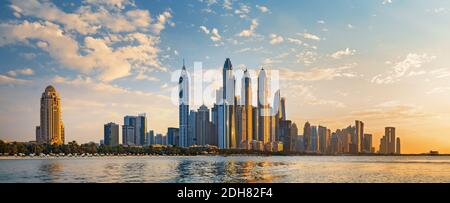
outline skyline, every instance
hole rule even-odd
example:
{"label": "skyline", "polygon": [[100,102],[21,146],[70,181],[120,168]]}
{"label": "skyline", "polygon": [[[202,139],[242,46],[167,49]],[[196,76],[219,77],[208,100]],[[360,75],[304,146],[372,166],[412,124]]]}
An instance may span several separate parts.
{"label": "skyline", "polygon": [[[178,126],[176,105],[164,101],[170,101],[170,90],[178,84],[170,82],[170,72],[180,69],[182,57],[187,60],[187,68],[192,69],[193,61],[202,61],[207,75],[213,76],[221,71],[222,60],[230,56],[236,64],[236,69],[242,69],[242,65],[255,70],[262,67],[273,70],[280,70],[282,94],[286,97],[287,117],[299,125],[307,121],[334,129],[342,128],[357,119],[365,122],[367,131],[373,133],[373,146],[377,147],[387,125],[397,126],[397,135],[402,136],[402,153],[421,153],[436,149],[442,153],[450,153],[450,128],[449,87],[445,80],[450,76],[449,41],[447,37],[450,33],[445,21],[449,16],[450,3],[439,1],[392,1],[388,3],[374,0],[364,2],[352,1],[324,2],[290,1],[278,6],[274,1],[232,1],[230,6],[223,1],[190,1],[177,4],[173,1],[136,2],[132,5],[125,3],[113,5],[84,2],[82,8],[79,3],[56,2],[32,4],[25,1],[3,1],[0,10],[0,33],[5,37],[0,39],[0,52],[2,59],[0,66],[0,94],[9,96],[0,98],[0,139],[26,141],[32,140],[39,113],[38,101],[42,90],[51,82],[61,92],[63,117],[66,127],[67,141],[75,140],[85,142],[100,139],[103,135],[101,126],[110,121],[121,123],[123,115],[148,113],[149,128],[163,133],[169,127]],[[101,19],[101,15],[109,14],[123,20],[128,27]],[[107,32],[116,34],[116,43],[109,42],[103,37],[114,38]],[[83,24],[102,26],[97,30],[90,30]],[[21,123],[25,126],[20,129],[9,128],[16,123]],[[58,16],[70,16],[65,23]],[[84,12],[91,15],[66,15]],[[345,13],[360,16],[355,19]],[[56,8],[60,11],[45,12]],[[137,21],[137,15],[145,16]],[[111,64],[120,64],[118,68]]]}

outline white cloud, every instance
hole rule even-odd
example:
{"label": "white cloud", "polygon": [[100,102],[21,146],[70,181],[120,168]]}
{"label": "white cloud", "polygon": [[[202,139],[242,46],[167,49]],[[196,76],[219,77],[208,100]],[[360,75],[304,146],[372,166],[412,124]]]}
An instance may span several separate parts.
{"label": "white cloud", "polygon": [[256,5],[256,9],[257,7],[259,11],[263,13],[266,13],[270,11],[268,7],[264,6]]}
{"label": "white cloud", "polygon": [[292,98],[293,97],[297,97],[299,101],[312,106],[332,106],[338,108],[343,108],[347,106],[343,103],[339,101],[320,98],[314,95],[312,87],[303,85],[297,82],[288,82],[282,84],[283,89],[285,89],[287,94]]}
{"label": "white cloud", "polygon": [[372,83],[381,84],[390,84],[399,81],[402,77],[409,76],[413,69],[422,68],[423,64],[428,63],[432,61],[437,57],[433,56],[430,56],[424,53],[425,54],[419,54],[411,53],[407,55],[405,59],[399,62],[397,62],[387,74],[380,74],[373,77],[371,81]]}
{"label": "white cloud", "polygon": [[213,28],[211,31],[211,37],[210,37],[212,41],[220,41],[222,38],[219,33],[218,29],[217,28]]}
{"label": "white cloud", "polygon": [[392,0],[383,0],[382,4],[384,5],[389,4],[393,3],[392,2]]}
{"label": "white cloud", "polygon": [[232,4],[231,0],[224,0],[224,3],[222,5],[224,9],[231,10],[232,8]]}
{"label": "white cloud", "polygon": [[209,29],[205,26],[200,26],[200,28],[205,34],[209,34],[210,33]]}
{"label": "white cloud", "polygon": [[291,43],[298,45],[302,45],[303,43],[301,40],[293,38],[287,38],[287,40]]}
{"label": "white cloud", "polygon": [[285,39],[281,36],[275,34],[271,34],[270,36],[271,40],[270,39],[270,44],[274,45],[282,43],[284,40]]}
{"label": "white cloud", "polygon": [[[29,20],[17,21],[11,21],[7,23],[0,23],[0,46],[19,43],[30,45],[47,52],[50,56],[64,68],[74,69],[84,74],[92,76],[104,81],[109,81],[142,72],[146,73],[151,70],[166,71],[159,61],[159,35],[166,25],[171,23],[172,14],[169,9],[152,19],[148,10],[135,9],[132,1],[121,0],[105,1],[88,1],[71,13],[64,12],[51,2],[36,0],[24,1],[12,0],[11,8],[14,12],[18,12],[22,15],[33,17]],[[129,9],[123,9],[127,6],[133,7]]]}
{"label": "white cloud", "polygon": [[427,92],[427,94],[442,94],[446,92],[450,92],[450,86],[446,87],[436,87]]}
{"label": "white cloud", "polygon": [[310,33],[305,32],[303,33],[296,33],[299,35],[305,38],[306,39],[308,39],[316,41],[320,41],[322,39],[318,36]]}
{"label": "white cloud", "polygon": [[242,31],[238,34],[238,36],[243,37],[251,37],[255,35],[255,31],[258,26],[258,22],[257,19],[253,19],[251,22],[250,28],[248,29],[246,29]]}
{"label": "white cloud", "polygon": [[235,12],[234,13],[238,15],[241,18],[246,18],[251,9],[250,6],[243,4],[241,4],[239,8],[235,10]]}
{"label": "white cloud", "polygon": [[32,81],[21,79],[20,79],[0,74],[0,84],[13,84],[17,85],[26,84]]}
{"label": "white cloud", "polygon": [[305,65],[309,65],[313,63],[317,60],[318,55],[317,53],[313,51],[309,51],[305,50],[297,55],[297,62],[299,63],[303,63]]}
{"label": "white cloud", "polygon": [[31,69],[29,68],[25,68],[23,69],[19,69],[8,71],[8,73],[7,74],[14,77],[18,75],[33,75],[34,73],[35,72]]}
{"label": "white cloud", "polygon": [[200,26],[200,30],[205,33],[205,34],[210,35],[210,39],[215,42],[220,41],[222,38],[220,34],[219,35],[219,30],[216,28],[214,28],[210,30],[205,26]]}
{"label": "white cloud", "polygon": [[346,26],[350,29],[353,29],[355,27],[351,24],[349,24]]}
{"label": "white cloud", "polygon": [[352,78],[357,76],[356,73],[352,72],[351,69],[356,65],[354,64],[350,64],[348,65],[347,65],[335,68],[313,68],[307,71],[297,71],[290,69],[280,69],[280,79],[284,80],[293,81],[313,81],[332,80],[338,78]]}
{"label": "white cloud", "polygon": [[318,20],[317,23],[320,24],[325,24],[325,21],[323,20]]}
{"label": "white cloud", "polygon": [[348,48],[344,49],[346,50],[340,50],[332,54],[331,57],[335,59],[340,59],[346,56],[353,56],[355,54],[356,50],[351,50]]}
{"label": "white cloud", "polygon": [[253,51],[255,52],[263,50],[263,47],[252,48],[246,47],[248,48],[243,48],[235,52],[236,53],[241,53]]}

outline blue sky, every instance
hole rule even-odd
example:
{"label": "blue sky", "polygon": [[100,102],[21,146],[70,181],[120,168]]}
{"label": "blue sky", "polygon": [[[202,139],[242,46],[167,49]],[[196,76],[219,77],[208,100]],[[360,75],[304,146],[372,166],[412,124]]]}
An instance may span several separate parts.
{"label": "blue sky", "polygon": [[[135,1],[123,0],[103,1],[86,0],[82,1],[8,0],[0,4],[0,110],[0,139],[25,141],[34,139],[34,127],[39,121],[39,98],[46,85],[53,84],[61,94],[63,103],[63,116],[69,140],[84,142],[101,139],[103,123],[111,121],[121,123],[124,115],[145,112],[149,115],[149,127],[163,133],[170,126],[177,126],[177,108],[170,98],[175,83],[170,81],[173,71],[180,69],[184,57],[189,70],[195,61],[201,61],[211,80],[217,79],[218,71],[227,57],[231,58],[235,69],[264,67],[280,71],[282,95],[287,98],[288,116],[300,126],[306,121],[327,126],[334,130],[351,124],[356,118],[365,121],[367,130],[375,135],[375,144],[382,135],[384,126],[395,125],[407,142],[406,152],[418,152],[434,149],[450,152],[449,102],[450,52],[450,2],[438,0],[340,0],[336,1],[318,0],[253,1],[229,0],[193,0]],[[23,123],[24,128],[15,128],[15,123]],[[206,83],[218,85],[218,81]],[[431,135],[434,141],[428,141]]]}

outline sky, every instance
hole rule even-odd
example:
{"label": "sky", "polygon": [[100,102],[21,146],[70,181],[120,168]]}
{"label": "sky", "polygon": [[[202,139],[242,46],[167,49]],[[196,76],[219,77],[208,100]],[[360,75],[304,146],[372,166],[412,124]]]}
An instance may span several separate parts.
{"label": "sky", "polygon": [[[377,148],[385,126],[395,126],[402,143],[402,153],[423,153],[432,150],[450,154],[450,26],[450,1],[432,0],[339,0],[335,1],[321,0],[248,1],[240,0],[110,0],[55,1],[45,0],[5,0],[0,3],[0,139],[11,141],[29,141],[35,139],[35,126],[39,124],[40,96],[47,85],[54,85],[61,96],[63,119],[66,131],[66,141],[76,140],[80,143],[92,141],[98,142],[103,136],[103,124],[110,122],[123,123],[123,116],[147,113],[148,127],[159,133],[166,133],[168,127],[178,127],[178,108],[172,97],[184,58],[187,68],[195,78],[198,74],[193,72],[195,62],[202,62],[204,86],[213,89],[220,87],[221,69],[226,58],[231,58],[235,71],[247,68],[255,72],[262,67],[273,72],[278,71],[281,96],[286,97],[287,117],[297,123],[302,135],[304,122],[330,127],[332,131],[354,124],[354,120],[362,120],[365,124],[365,131],[374,135],[373,146]],[[192,108],[204,103],[211,106],[214,99],[206,96]]]}

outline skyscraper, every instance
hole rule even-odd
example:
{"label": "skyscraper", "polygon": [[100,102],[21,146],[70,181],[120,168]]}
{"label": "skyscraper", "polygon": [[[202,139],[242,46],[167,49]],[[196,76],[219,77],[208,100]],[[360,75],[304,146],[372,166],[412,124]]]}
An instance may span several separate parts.
{"label": "skyscraper", "polygon": [[198,126],[197,121],[198,123],[198,113],[196,112],[197,111],[191,110],[189,114],[188,121],[189,121],[188,126],[188,137],[187,146],[197,145],[198,144],[197,142]]}
{"label": "skyscraper", "polygon": [[170,127],[168,128],[167,137],[167,143],[168,145],[172,145],[174,146],[178,145],[179,137],[179,129],[177,128]]}
{"label": "skyscraper", "polygon": [[328,139],[327,141],[327,128],[322,126],[319,126],[318,129],[319,145],[319,152],[322,153],[326,153]]}
{"label": "skyscraper", "polygon": [[372,134],[364,134],[364,148],[363,152],[366,153],[371,153],[372,151]]}
{"label": "skyscraper", "polygon": [[179,95],[179,130],[180,128],[179,137],[179,141],[178,146],[184,147],[188,147],[188,141],[189,119],[189,80],[187,71],[183,60],[183,65],[180,78],[179,79],[178,87]]}
{"label": "skyscraper", "polygon": [[395,146],[396,148],[395,140],[396,142],[395,128],[393,127],[386,127],[385,129],[385,133],[387,144],[387,152],[388,154],[392,154],[395,153]]}
{"label": "skyscraper", "polygon": [[252,87],[251,78],[249,73],[246,69],[244,72],[244,76],[242,80],[242,89],[241,98],[243,102],[244,107],[243,110],[244,115],[245,113],[243,124],[245,128],[245,131],[243,132],[242,139],[246,146],[248,146],[252,143],[253,137],[253,114],[252,93]]}
{"label": "skyscraper", "polygon": [[312,142],[311,144],[312,139],[312,135],[310,123],[308,122],[306,122],[304,126],[303,133],[304,146],[304,150],[307,152],[310,152],[311,150]]}
{"label": "skyscraper", "polygon": [[207,142],[207,138],[211,132],[210,112],[210,110],[204,105],[203,105],[198,109],[197,118],[198,122],[197,123],[198,126],[195,128],[197,128],[196,143],[198,145],[204,145],[208,144]]}
{"label": "skyscraper", "polygon": [[41,97],[40,114],[40,125],[36,129],[40,131],[36,133],[36,139],[37,143],[42,144],[44,143],[49,144],[64,144],[65,140],[64,127],[61,115],[61,101],[60,97],[58,93],[54,87],[50,85],[51,86],[47,86]]}
{"label": "skyscraper", "polygon": [[219,146],[219,147],[224,148],[236,148],[237,146],[236,132],[235,125],[236,125],[235,121],[235,79],[232,66],[231,59],[227,58],[224,64],[223,69],[223,87],[222,91],[223,95],[222,94],[223,107],[218,109],[222,111],[218,114],[224,118],[219,119],[219,130],[223,131],[219,133],[219,145],[223,143],[223,147]]}
{"label": "skyscraper", "polygon": [[358,147],[357,151],[359,152],[363,152],[364,148],[364,123],[362,121],[356,120],[355,123],[355,131],[356,129],[354,136],[353,143],[351,144],[357,144]]}
{"label": "skyscraper", "polygon": [[[123,133],[122,135],[123,139],[123,143],[124,145],[137,146],[143,146],[145,143],[145,137],[147,130],[147,121],[146,114],[140,114],[137,116],[125,116],[124,119]],[[134,134],[129,134],[132,133]]]}
{"label": "skyscraper", "polygon": [[310,147],[312,152],[318,152],[319,148],[319,140],[318,136],[317,127],[315,126],[311,126],[311,147]]}
{"label": "skyscraper", "polygon": [[269,94],[268,89],[268,84],[266,72],[263,67],[261,69],[258,76],[258,96],[257,94],[258,102],[258,107],[260,115],[259,116],[259,123],[258,121],[259,129],[259,140],[264,142],[262,144],[266,144],[270,142],[270,109],[268,97]]}
{"label": "skyscraper", "polygon": [[396,139],[396,152],[394,153],[398,154],[401,154],[401,150],[400,139],[398,136]]}
{"label": "skyscraper", "polygon": [[111,122],[109,123],[104,125],[104,144],[108,146],[118,146],[119,144],[119,125]]}

